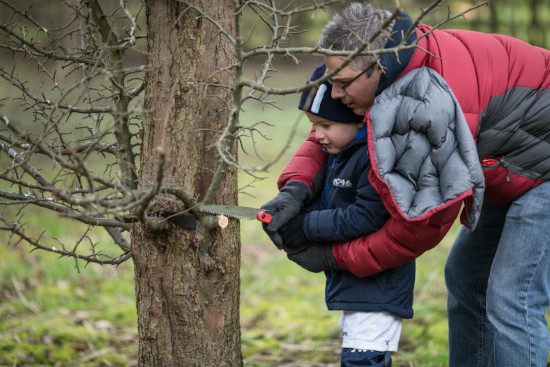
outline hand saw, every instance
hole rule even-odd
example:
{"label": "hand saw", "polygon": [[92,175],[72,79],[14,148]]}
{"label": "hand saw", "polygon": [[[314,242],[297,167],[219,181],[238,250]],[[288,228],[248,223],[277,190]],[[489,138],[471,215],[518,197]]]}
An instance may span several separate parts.
{"label": "hand saw", "polygon": [[198,208],[202,212],[218,215],[224,215],[228,217],[252,220],[256,219],[267,224],[271,222],[272,216],[270,213],[262,209],[233,205],[203,205]]}

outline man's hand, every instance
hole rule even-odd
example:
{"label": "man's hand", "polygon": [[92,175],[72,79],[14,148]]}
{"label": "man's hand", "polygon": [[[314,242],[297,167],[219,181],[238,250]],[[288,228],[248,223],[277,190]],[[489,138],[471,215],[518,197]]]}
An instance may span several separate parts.
{"label": "man's hand", "polygon": [[277,231],[285,224],[299,213],[303,206],[303,204],[311,199],[312,193],[310,189],[305,183],[298,181],[290,181],[282,188],[277,196],[262,206],[262,209],[269,211],[273,217],[271,221],[268,225],[263,225],[264,230],[279,249],[283,248],[283,240]]}
{"label": "man's hand", "polygon": [[307,243],[305,250],[298,252],[293,252],[292,249],[287,250],[286,246],[284,249],[287,253],[287,257],[292,261],[309,271],[317,273],[322,271],[341,270],[334,257],[331,244],[322,242]]}
{"label": "man's hand", "polygon": [[295,252],[305,249],[305,245],[308,240],[305,235],[303,227],[306,214],[302,213],[294,217],[287,223],[280,228],[279,233],[282,239],[283,245],[285,251],[291,249]]}

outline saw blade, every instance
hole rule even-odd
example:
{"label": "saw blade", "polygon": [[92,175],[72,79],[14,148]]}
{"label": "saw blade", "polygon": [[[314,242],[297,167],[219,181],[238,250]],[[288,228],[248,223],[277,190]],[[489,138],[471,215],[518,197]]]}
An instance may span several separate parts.
{"label": "saw blade", "polygon": [[258,213],[260,209],[248,207],[239,206],[235,205],[202,205],[199,210],[206,213],[217,215],[223,215],[234,218],[253,220],[257,218]]}

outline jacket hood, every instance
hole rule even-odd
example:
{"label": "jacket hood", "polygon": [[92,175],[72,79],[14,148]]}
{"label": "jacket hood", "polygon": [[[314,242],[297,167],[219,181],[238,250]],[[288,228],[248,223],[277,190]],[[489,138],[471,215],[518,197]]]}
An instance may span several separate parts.
{"label": "jacket hood", "polygon": [[461,109],[453,93],[443,78],[433,70],[428,68],[421,68],[410,72],[396,81],[379,96],[367,116],[369,154],[372,168],[370,175],[371,181],[382,197],[392,215],[411,221],[420,221],[427,220],[436,213],[462,200],[466,200],[467,219],[465,225],[474,229],[482,207],[484,188],[484,179],[475,143]]}

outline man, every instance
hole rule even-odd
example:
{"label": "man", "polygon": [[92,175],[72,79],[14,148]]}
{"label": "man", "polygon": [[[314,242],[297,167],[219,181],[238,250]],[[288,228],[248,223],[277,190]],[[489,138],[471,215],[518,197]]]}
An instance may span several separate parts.
{"label": "man", "polygon": [[[339,70],[346,58],[326,55],[327,73],[334,72],[332,97],[341,100],[356,113],[364,113],[368,129],[368,142],[372,169],[369,177],[392,216],[379,231],[357,240],[325,246],[308,246],[300,264],[306,268],[336,262],[338,266],[362,277],[406,263],[439,243],[457,217],[461,203],[466,203],[461,219],[470,229],[462,229],[449,255],[445,269],[448,291],[450,366],[546,366],[550,341],[545,315],[550,303],[550,69],[550,52],[509,37],[461,30],[438,30],[419,24],[404,43],[418,42],[418,48],[375,56],[361,56]],[[276,212],[272,224],[265,230],[275,239],[278,230],[290,221],[315,187],[316,168],[322,160],[321,148],[310,140],[304,142],[279,179],[280,194],[265,207]],[[323,49],[354,51],[376,34],[391,14],[362,3],[353,3],[332,18],[325,28],[318,44]],[[402,13],[368,48],[372,50],[398,46],[412,22]]]}

